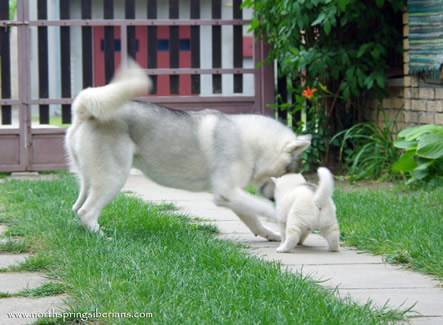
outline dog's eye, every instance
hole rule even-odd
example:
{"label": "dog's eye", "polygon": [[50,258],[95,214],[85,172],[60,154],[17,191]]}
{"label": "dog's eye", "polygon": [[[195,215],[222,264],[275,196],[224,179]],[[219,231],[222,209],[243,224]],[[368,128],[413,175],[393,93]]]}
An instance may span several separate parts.
{"label": "dog's eye", "polygon": [[285,174],[291,173],[295,173],[298,169],[298,164],[299,160],[298,159],[294,159],[287,165],[285,170]]}

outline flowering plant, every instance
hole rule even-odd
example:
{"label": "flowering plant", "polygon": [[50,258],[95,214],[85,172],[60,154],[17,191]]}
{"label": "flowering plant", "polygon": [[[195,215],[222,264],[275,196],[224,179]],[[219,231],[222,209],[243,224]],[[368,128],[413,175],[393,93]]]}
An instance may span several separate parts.
{"label": "flowering plant", "polygon": [[308,99],[312,99],[314,96],[314,92],[318,90],[316,89],[315,88],[311,90],[309,86],[307,86],[307,88],[302,92],[302,96],[306,97]]}

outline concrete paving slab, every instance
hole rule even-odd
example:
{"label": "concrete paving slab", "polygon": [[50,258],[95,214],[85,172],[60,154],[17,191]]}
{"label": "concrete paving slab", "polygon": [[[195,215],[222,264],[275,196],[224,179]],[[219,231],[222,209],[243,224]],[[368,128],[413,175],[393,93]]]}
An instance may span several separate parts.
{"label": "concrete paving slab", "polygon": [[352,297],[355,301],[362,303],[366,303],[370,297],[371,301],[379,307],[385,306],[385,303],[392,308],[397,308],[403,310],[408,308],[415,304],[413,311],[409,316],[442,317],[443,317],[443,291],[430,288],[403,288],[367,289],[346,289],[340,290],[340,296],[344,297],[348,295]]}
{"label": "concrete paving slab", "polygon": [[[280,246],[280,242],[271,242],[263,238],[258,236],[254,236],[251,232],[243,234],[230,234],[228,233],[219,235],[220,237],[244,243],[247,246],[253,248],[267,247],[271,248]],[[327,249],[328,245],[324,238],[319,235],[315,234],[311,234],[306,238],[304,245],[296,247],[300,248],[304,246],[309,247],[323,247]],[[273,229],[276,229],[274,224],[269,226],[273,226]]]}
{"label": "concrete paving slab", "polygon": [[266,260],[277,260],[286,265],[311,265],[356,264],[379,264],[383,263],[382,258],[377,256],[373,256],[368,254],[358,254],[353,250],[343,249],[339,252],[329,252],[326,247],[302,246],[298,246],[293,253],[276,253],[275,249],[269,248],[251,249],[251,252],[262,257]]}
{"label": "concrete paving slab", "polygon": [[380,289],[384,288],[388,289],[411,288],[427,288],[431,289],[437,286],[438,282],[432,279],[417,273],[402,269],[398,267],[383,263],[379,264],[349,264],[309,265],[299,265],[295,266],[291,265],[286,266],[292,271],[299,272],[303,274],[310,275],[316,279],[324,281],[323,285],[335,288],[337,285],[341,289]]}
{"label": "concrete paving slab", "polygon": [[189,207],[178,210],[178,213],[183,213],[188,215],[192,217],[198,217],[208,221],[239,221],[239,218],[231,211],[227,209],[204,209],[192,207]]}
{"label": "concrete paving slab", "polygon": [[239,234],[247,234],[252,232],[247,228],[247,226],[243,224],[241,224],[237,221],[218,221],[216,222],[202,222],[205,224],[211,224],[216,225],[220,233]]}
{"label": "concrete paving slab", "polygon": [[265,243],[273,243],[263,238],[258,236],[255,236],[250,232],[246,234],[237,234],[221,233],[217,235],[218,238],[223,239],[230,240],[243,243],[247,246],[250,244],[252,245],[256,244],[258,245],[262,244],[265,245]]}
{"label": "concrete paving slab", "polygon": [[36,272],[9,272],[5,273],[0,273],[0,291],[8,293],[17,293],[25,289],[32,289],[36,288],[45,283],[51,282],[50,280],[44,276],[44,273]]}
{"label": "concrete paving slab", "polygon": [[34,323],[40,316],[53,317],[55,313],[61,313],[66,309],[65,305],[66,295],[57,295],[59,296],[54,296],[32,299],[21,297],[19,297],[0,299],[0,324],[17,325]]}
{"label": "concrete paving slab", "polygon": [[13,265],[17,265],[25,261],[30,255],[28,254],[0,254],[0,268],[6,268]]}
{"label": "concrete paving slab", "polygon": [[212,201],[212,194],[205,192],[191,192],[183,190],[171,188],[164,187],[143,176],[131,175],[128,179],[122,191],[127,191],[136,192],[144,197],[147,201],[167,200],[175,200],[179,201],[184,200],[194,200],[195,198],[204,199]]}
{"label": "concrete paving slab", "polygon": [[443,323],[443,317],[411,317],[409,320],[410,324],[419,325],[442,325]]}

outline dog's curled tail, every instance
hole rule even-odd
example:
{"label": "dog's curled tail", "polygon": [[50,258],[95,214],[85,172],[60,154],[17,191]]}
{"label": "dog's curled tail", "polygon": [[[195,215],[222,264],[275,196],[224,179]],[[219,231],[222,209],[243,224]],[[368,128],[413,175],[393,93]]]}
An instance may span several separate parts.
{"label": "dog's curled tail", "polygon": [[319,179],[319,184],[314,196],[314,203],[320,207],[324,207],[332,196],[334,188],[334,181],[332,173],[328,169],[324,167],[320,167],[317,172]]}
{"label": "dog's curled tail", "polygon": [[130,60],[128,64],[128,68],[118,71],[111,82],[107,85],[100,87],[88,88],[81,91],[73,102],[73,110],[75,114],[75,118],[79,121],[90,119],[92,117],[104,121],[112,119],[123,105],[137,96],[149,92],[152,86],[150,79],[146,74],[134,61]]}

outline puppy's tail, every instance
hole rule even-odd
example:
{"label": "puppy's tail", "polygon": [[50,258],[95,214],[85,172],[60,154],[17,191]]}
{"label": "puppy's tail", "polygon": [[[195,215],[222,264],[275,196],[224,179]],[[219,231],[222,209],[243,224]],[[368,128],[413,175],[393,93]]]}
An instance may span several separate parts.
{"label": "puppy's tail", "polygon": [[123,105],[138,95],[149,92],[152,86],[150,79],[145,73],[134,61],[130,60],[128,64],[128,68],[117,72],[112,81],[107,85],[101,87],[87,88],[80,92],[73,103],[73,110],[75,114],[75,118],[79,121],[87,120],[93,117],[99,120],[105,121],[114,118],[116,114]]}
{"label": "puppy's tail", "polygon": [[332,196],[334,188],[334,182],[332,173],[328,169],[324,167],[320,167],[317,172],[319,179],[319,184],[314,196],[314,203],[320,207],[324,207]]}

